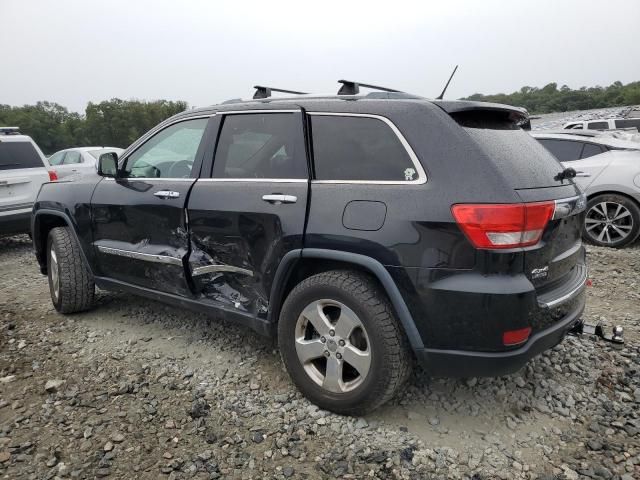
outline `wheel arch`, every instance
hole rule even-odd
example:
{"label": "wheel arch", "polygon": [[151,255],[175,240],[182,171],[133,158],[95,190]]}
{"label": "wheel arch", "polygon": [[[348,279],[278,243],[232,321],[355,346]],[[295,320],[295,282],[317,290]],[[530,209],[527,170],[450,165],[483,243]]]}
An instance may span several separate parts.
{"label": "wheel arch", "polygon": [[605,195],[619,195],[624,197],[631,201],[640,208],[640,199],[636,198],[631,194],[618,190],[608,189],[600,190],[596,192],[590,192],[587,196],[587,200],[590,200],[598,196]]}
{"label": "wheel arch", "polygon": [[271,290],[268,317],[268,321],[273,325],[277,324],[281,308],[285,298],[294,286],[309,276],[326,271],[345,268],[363,272],[372,276],[376,279],[389,298],[413,349],[419,349],[424,348],[423,342],[404,299],[391,275],[381,263],[371,257],[354,253],[335,250],[308,248],[288,252],[281,261],[276,272]]}
{"label": "wheel arch", "polygon": [[[32,220],[32,238],[35,252],[40,268],[42,274],[47,274],[47,261],[46,248],[48,235],[53,228],[60,227],[68,227],[71,233],[78,245],[82,245],[73,226],[71,219],[63,212],[46,209],[35,211]],[[91,270],[84,251],[80,248],[83,258],[88,268]]]}

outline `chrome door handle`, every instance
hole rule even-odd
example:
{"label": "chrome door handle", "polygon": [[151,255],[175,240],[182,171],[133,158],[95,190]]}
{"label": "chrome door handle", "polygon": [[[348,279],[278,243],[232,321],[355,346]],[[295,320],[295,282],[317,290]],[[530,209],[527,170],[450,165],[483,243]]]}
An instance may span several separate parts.
{"label": "chrome door handle", "polygon": [[298,197],[291,195],[275,194],[262,195],[262,200],[274,204],[283,204],[288,203],[286,204],[296,203]]}
{"label": "chrome door handle", "polygon": [[154,193],[153,195],[160,198],[178,198],[180,197],[180,193],[175,191],[162,190]]}
{"label": "chrome door handle", "polygon": [[576,173],[576,177],[591,177],[591,174],[589,173],[579,171],[577,172]]}

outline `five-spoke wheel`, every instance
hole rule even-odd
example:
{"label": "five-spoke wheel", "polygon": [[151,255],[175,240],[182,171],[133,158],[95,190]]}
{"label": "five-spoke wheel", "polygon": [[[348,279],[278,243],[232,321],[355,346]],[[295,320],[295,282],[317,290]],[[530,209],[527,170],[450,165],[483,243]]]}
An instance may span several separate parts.
{"label": "five-spoke wheel", "polygon": [[363,414],[374,409],[392,397],[405,382],[410,373],[411,353],[406,337],[394,314],[388,299],[375,280],[362,273],[346,270],[325,272],[306,278],[289,293],[281,311],[278,327],[278,340],[283,361],[294,382],[305,396],[322,408],[344,414]]}

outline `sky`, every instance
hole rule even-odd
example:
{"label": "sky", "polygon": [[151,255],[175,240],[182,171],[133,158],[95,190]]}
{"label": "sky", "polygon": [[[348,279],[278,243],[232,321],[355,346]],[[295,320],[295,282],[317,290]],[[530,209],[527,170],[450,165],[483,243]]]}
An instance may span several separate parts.
{"label": "sky", "polygon": [[196,107],[214,104],[232,98],[250,98],[256,84],[317,93],[336,93],[339,78],[386,86],[429,97],[437,97],[455,64],[461,65],[445,97],[458,98],[476,93],[511,93],[525,85],[541,87],[553,81],[574,88],[640,80],[640,48],[639,35],[640,0],[543,0],[529,1],[497,0],[383,1],[308,1],[120,0],[0,0],[0,104],[21,105],[43,100],[54,101],[74,111],[83,112],[87,103],[114,98],[149,100],[161,99],[184,100]]}

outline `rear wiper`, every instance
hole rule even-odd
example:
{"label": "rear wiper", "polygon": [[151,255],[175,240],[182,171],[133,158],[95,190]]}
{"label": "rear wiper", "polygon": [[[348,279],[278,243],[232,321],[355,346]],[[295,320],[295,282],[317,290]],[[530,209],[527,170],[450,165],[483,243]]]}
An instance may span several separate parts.
{"label": "rear wiper", "polygon": [[565,180],[571,179],[576,177],[577,173],[575,169],[574,169],[570,167],[566,168],[555,176],[553,179],[561,182]]}

